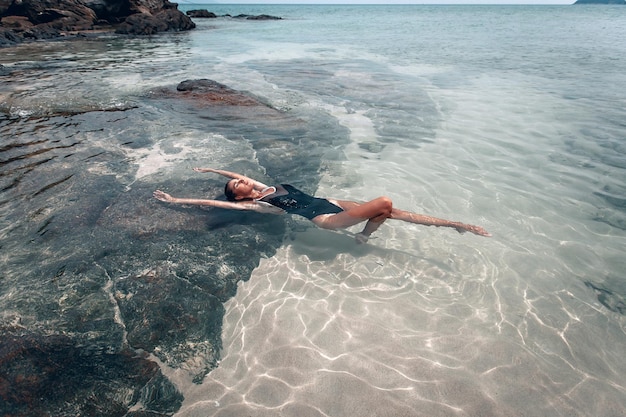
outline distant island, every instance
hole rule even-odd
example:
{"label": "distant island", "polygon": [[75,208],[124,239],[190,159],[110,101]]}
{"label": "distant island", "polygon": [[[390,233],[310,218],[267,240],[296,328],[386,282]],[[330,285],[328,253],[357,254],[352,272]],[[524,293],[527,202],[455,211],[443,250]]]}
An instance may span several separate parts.
{"label": "distant island", "polygon": [[577,0],[574,4],[574,5],[587,4],[603,4],[622,5],[626,5],[626,0]]}

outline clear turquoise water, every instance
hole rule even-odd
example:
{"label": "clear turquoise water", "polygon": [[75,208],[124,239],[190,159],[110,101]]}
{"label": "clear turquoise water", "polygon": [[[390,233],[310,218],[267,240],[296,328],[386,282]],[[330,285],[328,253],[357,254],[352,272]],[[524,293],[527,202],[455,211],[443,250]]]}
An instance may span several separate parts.
{"label": "clear turquoise water", "polygon": [[[31,250],[17,230],[46,231],[40,226],[53,217],[57,233],[46,242],[46,249],[61,254],[63,229],[74,228],[71,217],[53,216],[56,204],[83,198],[87,192],[74,183],[92,173],[110,178],[99,185],[94,207],[109,207],[129,196],[147,201],[153,187],[190,195],[207,192],[188,168],[199,165],[239,168],[274,181],[290,182],[322,195],[361,200],[388,194],[398,207],[482,225],[494,235],[492,239],[388,222],[367,247],[357,247],[348,236],[318,230],[297,219],[289,220],[277,251],[269,250],[251,276],[225,304],[221,364],[196,385],[190,376],[202,371],[202,351],[191,349],[183,364],[159,355],[164,371],[186,396],[179,415],[456,415],[617,416],[625,414],[626,244],[626,74],[626,8],[605,6],[291,6],[193,5],[181,9],[206,8],[219,14],[271,14],[284,20],[255,22],[226,19],[196,20],[197,30],[143,39],[34,44],[3,50],[0,63],[14,72],[0,88],[3,139],[2,246],[6,273],[2,283],[3,319],[34,325],[46,319],[31,267],[42,252]],[[194,78],[209,78],[250,93],[287,115],[289,126],[256,125],[150,101],[149,90]],[[204,225],[187,224],[183,234],[159,234],[160,248],[132,266],[98,252],[114,282],[168,258],[184,265],[190,230],[202,232]],[[25,143],[37,138],[56,144],[44,153],[50,160],[20,157],[9,138]],[[197,252],[187,269],[218,268],[231,249],[197,244],[210,255],[203,266]],[[47,289],[54,299],[68,300],[67,288]],[[144,235],[133,234],[122,243],[130,250]],[[63,148],[85,153],[78,166]],[[88,247],[84,258],[92,258],[98,249]],[[84,110],[110,110],[81,115]],[[77,234],[74,244],[89,237]]]}

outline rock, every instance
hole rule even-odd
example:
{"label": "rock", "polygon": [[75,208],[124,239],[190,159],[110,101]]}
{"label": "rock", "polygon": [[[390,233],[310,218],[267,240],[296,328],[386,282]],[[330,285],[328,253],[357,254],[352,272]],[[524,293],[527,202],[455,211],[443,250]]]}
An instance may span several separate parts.
{"label": "rock", "polygon": [[[128,333],[128,341],[131,346],[152,352],[165,363],[183,367],[193,375],[193,380],[199,383],[210,370],[216,366],[221,346],[221,328],[224,309],[222,303],[210,290],[219,291],[218,286],[208,279],[191,282],[180,279],[166,264],[159,267],[118,282],[115,288],[115,293]],[[175,293],[177,297],[162,297],[163,293]],[[198,366],[201,357],[204,365]]]}
{"label": "rock", "polygon": [[102,0],[83,0],[86,6],[93,10],[100,21],[106,22],[111,24],[118,23],[131,13],[130,8],[130,3],[122,1]]}
{"label": "rock", "polygon": [[160,32],[189,30],[196,27],[190,18],[177,9],[177,5],[166,0],[14,0],[0,0],[0,46],[9,45],[26,40],[49,39],[67,35],[104,29],[109,31],[115,28],[117,33],[139,35],[150,35]]}
{"label": "rock", "polygon": [[91,29],[96,20],[96,16],[93,10],[76,0],[23,0],[19,1],[14,1],[4,14],[8,15],[19,16],[24,16],[34,25],[43,25],[47,24],[57,29],[66,31]]}
{"label": "rock", "polygon": [[254,20],[283,20],[281,19],[283,18],[274,16],[262,14],[263,15],[254,15],[240,14],[234,17],[235,18],[239,19]]}
{"label": "rock", "polygon": [[167,9],[154,15],[139,13],[131,15],[116,29],[116,33],[120,34],[143,35],[152,35],[159,32],[189,30],[195,28],[195,25],[188,16],[181,13],[177,10],[171,9]]}
{"label": "rock", "polygon": [[117,352],[97,351],[79,344],[69,336],[58,334],[47,334],[15,327],[0,327],[0,394],[2,415],[59,416],[93,415],[120,416],[127,415],[131,408],[157,416],[170,415],[180,407],[182,396],[162,374],[157,364],[146,357],[128,349]]}
{"label": "rock", "polygon": [[283,18],[274,16],[262,14],[262,15],[253,16],[249,16],[245,19],[250,20],[283,20],[281,19]]}
{"label": "rock", "polygon": [[13,1],[14,0],[0,0],[0,16],[4,14],[9,8],[12,5]]}
{"label": "rock", "polygon": [[176,88],[177,92],[184,93],[182,97],[191,97],[194,101],[215,104],[238,106],[264,106],[263,104],[251,96],[230,88],[230,87],[209,79],[200,79],[198,80],[186,80],[178,84]]}
{"label": "rock", "polygon": [[30,29],[34,26],[27,17],[23,16],[9,16],[2,19],[2,26],[6,27],[14,30],[20,32]]}
{"label": "rock", "polygon": [[200,9],[202,10],[190,10],[185,13],[190,17],[195,18],[217,18],[216,14],[205,9]]}
{"label": "rock", "polygon": [[[157,187],[184,196],[220,196],[226,180],[217,176],[192,175],[183,181],[180,175],[145,174],[137,181],[137,164],[144,151],[158,150],[168,156],[175,155],[179,147],[158,142],[144,132],[146,109],[129,109],[123,115],[104,112],[64,118],[70,127],[49,152],[36,152],[49,146],[36,142],[16,149],[33,165],[30,180],[20,182],[22,170],[7,170],[3,184],[19,184],[19,195],[33,195],[37,198],[16,198],[19,203],[5,220],[14,223],[12,239],[1,239],[3,253],[20,254],[4,259],[2,281],[2,301],[6,314],[0,318],[0,416],[104,416],[151,417],[172,415],[182,402],[179,394],[141,350],[147,351],[177,371],[177,376],[199,382],[219,359],[224,305],[236,292],[238,282],[247,280],[262,258],[272,257],[294,221],[289,217],[237,211],[168,205],[150,197]],[[194,80],[168,86],[147,97],[169,122],[220,135],[231,141],[245,140],[254,149],[255,159],[232,161],[218,149],[209,148],[228,170],[251,173],[263,181],[305,178],[295,185],[311,192],[321,168],[318,156],[346,135],[345,128],[324,117],[306,123],[288,112],[280,112],[249,95],[210,80]],[[100,132],[102,136],[80,146],[73,145],[84,130]],[[60,123],[54,118],[41,118],[37,130],[47,129]],[[338,130],[321,139],[313,132],[331,126]],[[91,170],[70,161],[96,161]],[[0,72],[9,75],[16,69],[0,67]],[[230,105],[237,102],[250,103],[243,106]]]}

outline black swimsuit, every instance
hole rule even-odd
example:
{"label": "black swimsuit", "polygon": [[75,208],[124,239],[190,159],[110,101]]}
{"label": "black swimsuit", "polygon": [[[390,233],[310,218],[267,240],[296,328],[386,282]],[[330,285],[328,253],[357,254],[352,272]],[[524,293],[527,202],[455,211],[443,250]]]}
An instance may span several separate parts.
{"label": "black swimsuit", "polygon": [[261,200],[284,210],[288,213],[302,216],[310,220],[320,215],[340,213],[344,210],[340,207],[324,199],[311,196],[303,192],[288,184],[282,184],[281,186],[288,194],[280,195],[273,197],[269,196],[261,199]]}

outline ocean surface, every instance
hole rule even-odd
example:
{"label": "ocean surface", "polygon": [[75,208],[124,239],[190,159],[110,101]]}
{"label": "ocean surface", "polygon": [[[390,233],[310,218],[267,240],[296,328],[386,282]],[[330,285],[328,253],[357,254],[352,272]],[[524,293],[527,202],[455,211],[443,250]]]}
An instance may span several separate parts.
{"label": "ocean surface", "polygon": [[[27,44],[0,50],[0,328],[42,337],[61,334],[86,358],[110,356],[127,348],[158,364],[168,390],[180,393],[158,403],[155,396],[110,394],[132,409],[145,409],[178,416],[626,416],[626,42],[626,8],[618,6],[265,6],[212,4],[179,6],[181,10],[205,8],[218,14],[279,15],[283,20],[195,19],[196,30],[134,39],[112,36]],[[388,195],[398,208],[483,226],[494,236],[490,238],[388,220],[365,245],[357,245],[351,234],[318,229],[304,219],[169,206],[151,199],[152,190],[161,189],[178,197],[217,198],[225,179],[192,171],[197,166],[233,169],[266,182],[289,183],[321,196],[360,201]],[[166,96],[183,79],[211,79],[256,98],[257,107],[207,106]],[[51,401],[40,406],[62,415],[72,415],[72,407]],[[59,375],[85,378],[82,367]],[[119,383],[117,373],[102,382],[109,388]]]}

